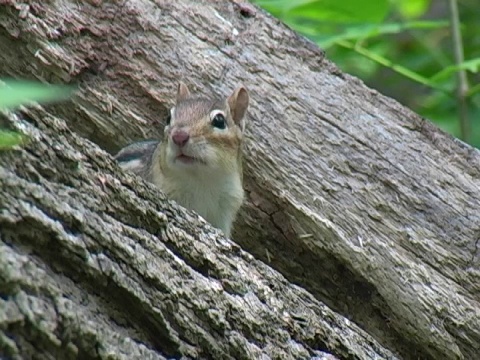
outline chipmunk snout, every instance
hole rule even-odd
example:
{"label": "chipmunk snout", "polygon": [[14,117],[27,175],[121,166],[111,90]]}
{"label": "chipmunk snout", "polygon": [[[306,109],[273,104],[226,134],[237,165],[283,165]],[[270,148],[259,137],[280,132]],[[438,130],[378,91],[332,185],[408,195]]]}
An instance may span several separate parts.
{"label": "chipmunk snout", "polygon": [[185,146],[188,141],[190,137],[188,133],[184,130],[176,130],[172,135],[172,139],[175,144],[179,147],[181,147]]}

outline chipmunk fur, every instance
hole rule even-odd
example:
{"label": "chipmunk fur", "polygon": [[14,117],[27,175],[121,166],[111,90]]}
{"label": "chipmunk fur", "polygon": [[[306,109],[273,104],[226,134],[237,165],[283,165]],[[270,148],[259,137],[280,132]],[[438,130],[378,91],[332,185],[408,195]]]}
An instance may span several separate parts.
{"label": "chipmunk fur", "polygon": [[115,157],[122,168],[130,170],[156,185],[172,199],[184,207],[194,210],[214,226],[222,230],[226,236],[230,236],[233,222],[244,198],[242,167],[242,156],[243,136],[245,128],[245,116],[249,102],[249,95],[245,87],[238,86],[229,97],[220,101],[192,95],[185,84],[180,83],[177,90],[176,103],[170,112],[162,141],[150,140],[134,143],[120,150]]}

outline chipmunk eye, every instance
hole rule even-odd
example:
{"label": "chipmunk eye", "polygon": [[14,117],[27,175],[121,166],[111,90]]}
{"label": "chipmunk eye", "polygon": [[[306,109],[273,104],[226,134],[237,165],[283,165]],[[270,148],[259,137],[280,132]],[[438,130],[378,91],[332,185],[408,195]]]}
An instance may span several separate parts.
{"label": "chipmunk eye", "polygon": [[225,129],[226,127],[226,120],[223,114],[219,113],[218,113],[213,117],[212,122],[212,126],[213,126],[220,129]]}

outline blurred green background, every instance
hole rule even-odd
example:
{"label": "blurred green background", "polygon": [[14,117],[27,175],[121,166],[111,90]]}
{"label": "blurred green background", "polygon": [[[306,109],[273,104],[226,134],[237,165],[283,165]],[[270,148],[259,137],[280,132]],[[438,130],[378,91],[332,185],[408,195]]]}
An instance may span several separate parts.
{"label": "blurred green background", "polygon": [[[334,62],[344,71],[360,78],[369,86],[399,101],[453,135],[480,149],[480,0],[252,0],[256,4],[315,42],[326,51],[327,57]],[[459,71],[464,71],[467,81],[461,98],[457,97]],[[455,58],[455,48],[461,51],[465,60]],[[460,32],[461,41],[454,41],[454,28]],[[458,17],[452,16],[452,5],[458,9]],[[464,108],[464,115],[459,115]]]}
{"label": "blurred green background", "polygon": [[[31,102],[35,102],[44,103],[60,101],[68,99],[75,89],[73,86],[52,85],[44,84],[39,82],[10,79],[0,79],[0,112],[14,109],[23,105],[27,105]],[[27,136],[11,129],[6,129],[0,126],[0,151],[9,150],[18,145],[25,144],[28,140]]]}

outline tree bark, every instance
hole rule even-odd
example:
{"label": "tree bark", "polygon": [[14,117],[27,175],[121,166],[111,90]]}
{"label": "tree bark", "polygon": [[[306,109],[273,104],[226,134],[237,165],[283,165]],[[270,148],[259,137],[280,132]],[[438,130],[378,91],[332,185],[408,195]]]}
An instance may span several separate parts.
{"label": "tree bark", "polygon": [[[28,3],[2,0],[0,4],[0,75],[80,84],[71,102],[34,108],[3,116],[3,123],[31,134],[27,147],[0,155],[0,238],[1,349],[7,356],[70,357],[159,358],[310,358],[331,353],[343,359],[399,358],[406,359],[475,359],[480,352],[480,156],[478,151],[443,133],[424,119],[338,70],[317,47],[260,10],[231,1],[110,1]],[[133,140],[161,135],[164,115],[172,104],[178,78],[201,93],[226,95],[241,81],[253,94],[247,128],[245,179],[248,196],[232,238],[253,257],[223,237],[194,214],[167,201],[161,192],[128,173],[122,173],[102,148],[110,153]]]}

